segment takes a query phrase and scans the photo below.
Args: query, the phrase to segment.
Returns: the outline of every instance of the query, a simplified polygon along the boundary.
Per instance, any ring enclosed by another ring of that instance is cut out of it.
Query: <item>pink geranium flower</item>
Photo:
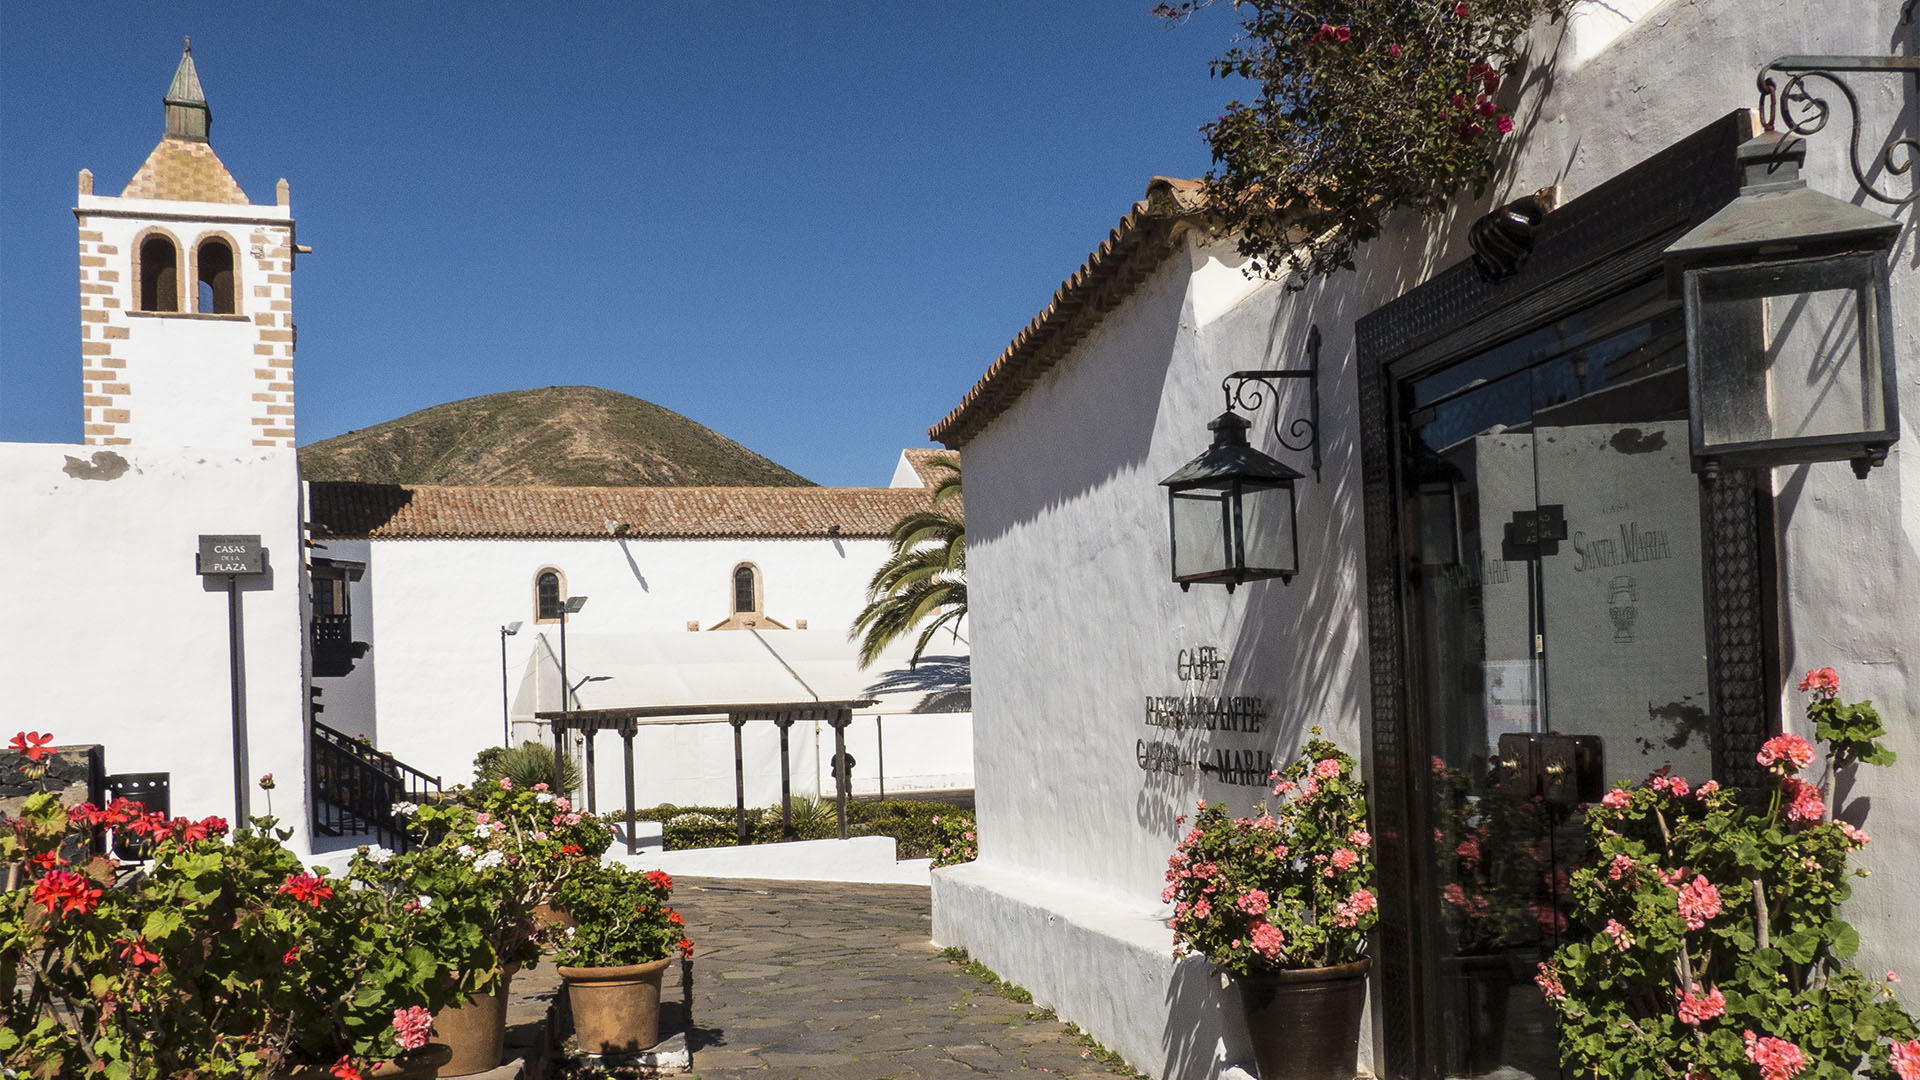
[[[1285,941],[1285,937],[1281,930],[1262,919],[1257,919],[1250,927],[1250,944],[1254,951],[1269,960],[1278,960],[1281,956]]]
[[[1686,1024],[1697,1026],[1704,1021],[1724,1014],[1726,1002],[1723,993],[1716,988],[1701,997],[1688,992],[1675,990],[1676,997],[1680,999],[1677,1011],[1679,1019]]]
[[[1803,769],[1811,765],[1815,758],[1815,750],[1803,737],[1789,733],[1776,736],[1766,741],[1756,758],[1758,763],[1767,766],[1784,775]]]
[[[1789,1080],[1807,1067],[1807,1061],[1802,1051],[1793,1043],[1778,1038],[1757,1036],[1750,1029],[1743,1032],[1747,1059],[1760,1067],[1763,1080]]]
[[[433,1024],[433,1015],[420,1006],[413,1006],[395,1010],[393,1016],[393,1026],[396,1032],[396,1040],[402,1049],[410,1051],[424,1047],[429,1040]]]
[[[1693,881],[1678,889],[1678,903],[1679,911],[1689,930],[1700,930],[1708,920],[1717,917],[1721,911],[1721,900],[1716,887],[1705,876],[1696,876]]]
[[[1799,685],[1799,690],[1803,692],[1811,692],[1821,697],[1830,699],[1838,695],[1840,686],[1837,674],[1831,666],[1808,671]]]
[[[1920,1039],[1894,1043],[1890,1049],[1890,1063],[1901,1080],[1920,1080]]]

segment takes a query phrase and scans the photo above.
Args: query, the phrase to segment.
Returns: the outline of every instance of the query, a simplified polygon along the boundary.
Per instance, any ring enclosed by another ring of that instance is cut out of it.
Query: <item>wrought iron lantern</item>
[[[1687,335],[1692,460],[1694,470],[1711,478],[1723,469],[1849,459],[1859,477],[1883,462],[1899,435],[1893,326],[1889,300],[1889,254],[1901,225],[1891,219],[1812,189],[1798,176],[1806,145],[1795,133],[1768,130],[1739,148],[1744,187],[1734,200],[1664,251],[1669,287],[1683,298]]]
[[[1227,410],[1208,424],[1215,437],[1208,450],[1161,482],[1168,489],[1173,578],[1185,591],[1194,583],[1224,584],[1229,592],[1246,581],[1278,577],[1286,584],[1299,569],[1294,482],[1304,475],[1248,444],[1248,421]]]
[[[1312,466],[1317,479],[1320,465],[1316,441],[1318,422],[1317,372],[1320,336],[1316,326],[1308,335],[1308,367],[1294,370],[1234,372],[1222,381],[1228,409],[1207,424],[1214,438],[1207,450],[1160,482],[1168,491],[1173,580],[1186,592],[1194,583],[1224,584],[1229,593],[1245,582],[1278,577],[1285,585],[1298,571],[1298,538],[1295,481],[1305,478],[1302,473],[1250,445],[1247,434],[1251,424],[1233,411],[1235,407],[1257,411],[1268,392],[1277,395],[1282,380],[1302,379],[1308,382],[1310,414],[1296,419],[1289,428],[1298,445],[1280,433],[1278,409],[1272,425],[1277,442],[1293,451],[1313,450]]]

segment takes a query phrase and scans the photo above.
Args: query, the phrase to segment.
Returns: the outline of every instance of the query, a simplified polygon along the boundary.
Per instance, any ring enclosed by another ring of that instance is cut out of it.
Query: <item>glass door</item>
[[[1440,1076],[1557,1077],[1557,1030],[1532,980],[1535,965],[1567,935],[1592,932],[1567,925],[1566,878],[1584,854],[1581,809],[1619,778],[1640,779],[1663,767],[1702,782],[1711,772],[1698,484],[1688,465],[1683,328],[1679,312],[1657,281],[1435,373],[1402,383],[1402,485],[1413,710],[1432,754],[1426,790],[1428,893],[1416,908],[1428,919],[1431,1047]]]

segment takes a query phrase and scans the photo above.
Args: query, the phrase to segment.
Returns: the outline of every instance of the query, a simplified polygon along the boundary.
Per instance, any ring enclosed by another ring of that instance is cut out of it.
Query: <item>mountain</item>
[[[380,424],[300,447],[300,465],[308,480],[351,480],[374,483],[476,485],[814,486],[812,482],[675,412],[633,396],[588,386],[563,386],[493,394],[438,405]]]

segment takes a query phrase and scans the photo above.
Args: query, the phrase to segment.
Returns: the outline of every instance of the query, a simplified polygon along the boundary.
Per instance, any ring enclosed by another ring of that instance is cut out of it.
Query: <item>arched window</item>
[[[535,617],[537,622],[558,622],[562,617],[566,594],[563,575],[555,568],[544,568],[536,574]]]
[[[761,609],[756,569],[750,564],[741,564],[733,571],[733,613],[738,614],[758,613]]]
[[[198,305],[196,310],[204,314],[235,314],[237,310],[233,250],[224,239],[212,237],[202,241],[197,251],[198,289]]]
[[[154,312],[179,312],[178,275],[178,250],[168,237],[154,235],[142,241],[139,251],[139,272],[140,310]]]

